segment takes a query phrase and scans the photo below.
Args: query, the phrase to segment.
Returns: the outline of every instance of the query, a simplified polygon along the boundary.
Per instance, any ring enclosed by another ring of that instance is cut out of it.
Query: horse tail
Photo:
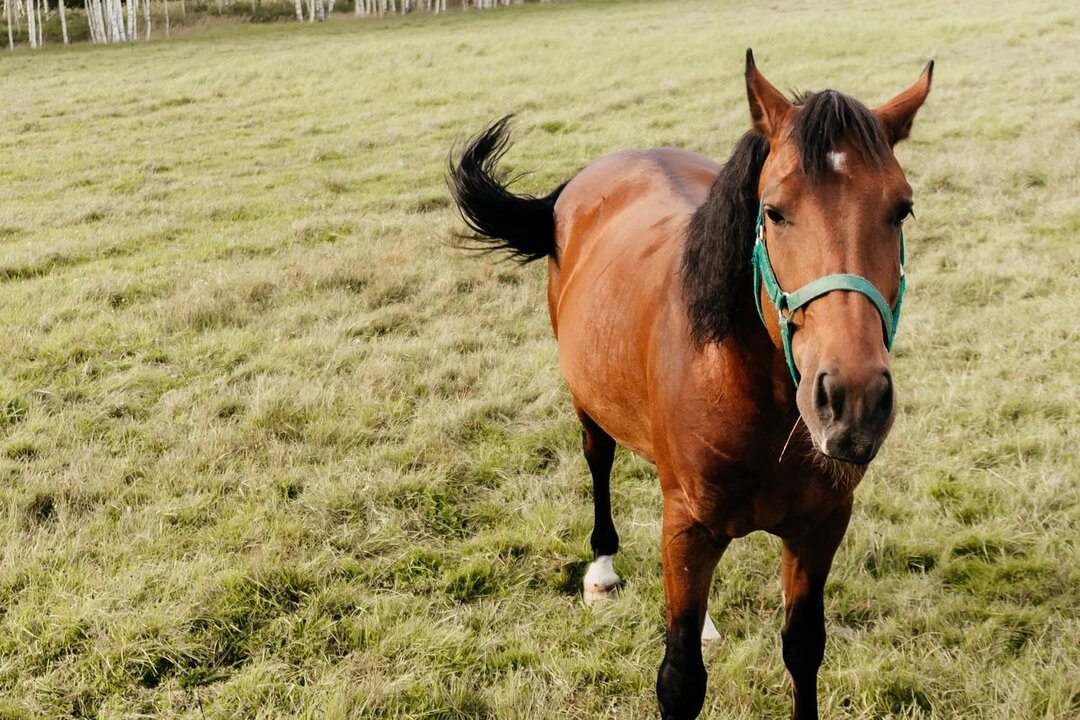
[[[508,148],[510,115],[499,120],[469,141],[456,164],[450,160],[448,184],[463,219],[473,234],[460,238],[464,246],[477,248],[484,252],[508,251],[512,258],[524,263],[556,255],[554,205],[565,184],[544,197],[513,194],[508,188],[515,178],[509,178],[496,167]]]

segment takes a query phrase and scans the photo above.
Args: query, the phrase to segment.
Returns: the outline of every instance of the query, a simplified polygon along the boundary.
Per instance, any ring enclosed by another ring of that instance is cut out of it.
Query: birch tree
[[[67,46],[69,43],[69,38],[66,17],[66,10],[64,0],[58,0],[58,6],[61,23],[63,43]]]
[[[96,44],[100,42],[96,27],[92,1],[90,0],[85,0],[84,8],[89,30],[91,42]]]
[[[125,24],[123,8],[120,0],[114,0],[114,7],[116,16],[115,20],[118,32],[118,40],[121,42],[128,42],[128,32]]]
[[[12,25],[12,17],[11,0],[4,0],[4,12],[7,29],[8,40],[9,44],[9,51],[14,49]]]
[[[86,0],[87,4],[87,13],[93,42],[98,43],[103,43],[108,42],[104,22],[101,0]]]
[[[34,5],[33,0],[26,0],[27,16],[27,23],[30,47],[35,49],[37,46],[37,34],[34,13]]]

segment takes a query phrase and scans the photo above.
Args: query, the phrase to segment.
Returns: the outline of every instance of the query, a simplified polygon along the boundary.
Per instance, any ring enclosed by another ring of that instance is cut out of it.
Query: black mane
[[[681,278],[688,309],[692,340],[699,346],[709,342],[718,342],[730,333],[743,284],[742,279],[749,274],[758,204],[757,187],[760,172],[769,151],[769,143],[758,131],[751,131],[742,136],[714,182],[704,203],[691,217],[681,268]]]
[[[698,345],[720,341],[729,334],[740,302],[749,299],[745,285],[750,276],[755,224],[759,202],[757,190],[761,169],[769,152],[769,142],[755,130],[742,136],[714,182],[705,201],[691,217],[681,267],[681,280],[688,308],[692,340]],[[796,97],[797,108],[792,123],[792,136],[800,154],[800,169],[810,180],[820,178],[828,168],[828,155],[842,138],[852,142],[870,167],[881,167],[891,150],[883,128],[875,115],[856,100],[831,89]]]

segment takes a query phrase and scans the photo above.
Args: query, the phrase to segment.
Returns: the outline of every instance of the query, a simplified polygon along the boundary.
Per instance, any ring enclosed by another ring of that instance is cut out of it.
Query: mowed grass
[[[0,717],[435,718],[652,718],[653,682],[662,651],[658,484],[651,466],[620,453],[612,483],[624,589],[618,602],[586,610],[579,597],[591,526],[590,484],[546,319],[543,269],[471,258],[446,247],[458,225],[442,179],[449,148],[505,111],[519,112],[517,144],[509,157],[528,192],[549,189],[604,152],[669,144],[723,159],[748,123],[742,76],[743,49],[753,45],[764,72],[782,88],[838,87],[876,105],[913,82],[928,58],[938,58],[934,89],[899,156],[915,189],[917,219],[908,225],[910,290],[894,359],[901,413],[885,450],[864,482],[827,591],[828,647],[820,684],[826,718],[1075,718],[1080,716],[1080,362],[1076,330],[1080,291],[1080,101],[1075,73],[1078,14],[1072,3],[923,3],[907,12],[890,3],[796,3],[767,8],[744,2],[582,2],[381,21],[224,28],[134,47],[70,47],[0,55]],[[724,641],[708,651],[707,718],[786,717],[789,696],[781,655],[777,540],[761,534],[734,543],[718,570],[710,607]]]

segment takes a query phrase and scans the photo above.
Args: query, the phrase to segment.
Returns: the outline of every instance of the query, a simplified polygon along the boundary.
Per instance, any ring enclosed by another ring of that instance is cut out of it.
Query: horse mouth
[[[866,467],[876,456],[880,447],[879,443],[868,437],[838,437],[822,435],[814,440],[815,450],[821,455],[831,461],[859,467]]]

